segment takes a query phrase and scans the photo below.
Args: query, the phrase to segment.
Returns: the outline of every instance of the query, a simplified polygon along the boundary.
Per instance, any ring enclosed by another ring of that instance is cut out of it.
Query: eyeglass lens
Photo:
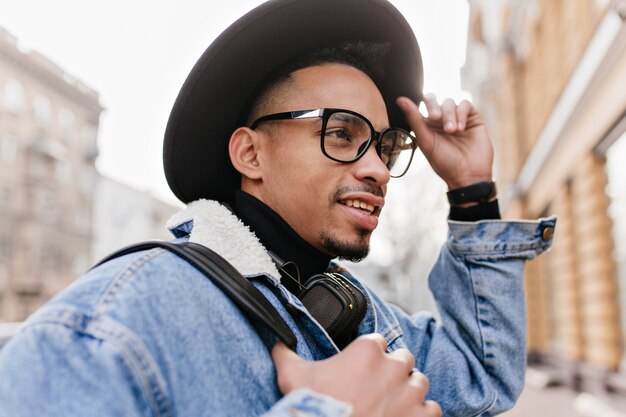
[[[367,151],[373,131],[368,122],[361,117],[350,113],[337,112],[330,115],[326,124],[322,143],[326,154],[332,158],[344,162],[350,162],[359,158]],[[379,155],[389,170],[392,177],[397,177],[403,175],[411,162],[413,152],[413,140],[407,132],[399,129],[392,128],[383,131],[379,146]],[[379,145],[375,143],[373,146]]]

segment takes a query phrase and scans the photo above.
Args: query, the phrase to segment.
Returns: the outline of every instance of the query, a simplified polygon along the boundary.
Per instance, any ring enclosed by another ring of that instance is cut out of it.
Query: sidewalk
[[[574,403],[579,394],[563,387],[552,387],[538,388],[526,385],[520,397],[516,406],[511,410],[501,415],[504,417],[551,417],[557,416],[562,417],[587,417],[577,412]]]
[[[555,417],[626,417],[626,397],[617,395],[611,398],[595,396],[587,393],[576,392],[561,385],[551,385],[548,378],[542,378],[541,372],[530,368],[526,380],[526,385],[515,407],[501,416],[505,417]]]

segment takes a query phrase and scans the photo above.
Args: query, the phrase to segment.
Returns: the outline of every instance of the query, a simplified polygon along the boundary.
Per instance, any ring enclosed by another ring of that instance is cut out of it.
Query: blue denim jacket
[[[349,416],[352,406],[308,390],[297,390],[283,397],[276,386],[275,371],[268,347],[270,336],[254,329],[227,297],[199,272],[171,253],[156,249],[123,256],[88,272],[32,315],[0,353],[0,416],[292,416]],[[522,276],[524,261],[546,250],[552,242],[544,230],[555,226],[554,218],[535,221],[485,221],[473,223],[449,222],[449,237],[428,279],[441,315],[441,324],[428,313],[409,315],[380,298],[348,273],[344,274],[364,290],[370,304],[359,333],[379,332],[387,339],[389,351],[405,347],[414,353],[417,368],[431,379],[428,397],[440,403],[446,416],[494,415],[512,406],[522,388],[525,368],[525,317]],[[297,335],[299,356],[313,360],[324,359],[338,352],[336,346],[298,300],[281,285],[276,268],[257,238],[226,208],[213,201],[198,200],[169,221],[175,236],[208,245],[227,259],[265,294]],[[286,305],[301,311],[297,319],[287,312]]]

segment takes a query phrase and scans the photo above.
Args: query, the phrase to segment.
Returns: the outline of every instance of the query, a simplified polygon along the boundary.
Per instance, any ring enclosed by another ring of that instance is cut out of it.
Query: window
[[[95,168],[87,166],[82,170],[80,177],[80,181],[79,186],[80,190],[84,195],[88,196],[92,195],[94,189],[96,176]]]
[[[60,160],[55,162],[55,174],[58,181],[60,185],[65,185],[69,183],[71,178],[71,166],[69,162],[65,160]]]
[[[73,256],[72,269],[73,273],[78,276],[84,274],[87,270],[89,266],[88,259],[85,255],[81,254],[78,254]]]
[[[60,246],[51,242],[42,242],[39,254],[40,257],[39,262],[40,267],[48,272],[54,272],[62,270],[68,261],[66,260],[64,250],[63,252],[63,247]]]
[[[5,82],[4,88],[3,101],[5,110],[15,114],[19,113],[23,111],[24,105],[24,91],[21,83],[17,79],[10,78]]]
[[[28,172],[31,178],[35,179],[39,179],[44,178],[47,174],[46,163],[41,157],[37,156],[31,156],[28,166]]]
[[[84,210],[80,210],[76,215],[75,220],[75,225],[76,231],[82,234],[87,234],[90,229],[90,217],[88,211]]]
[[[9,235],[0,235],[0,296],[7,285],[8,281],[9,267],[11,263],[12,253],[12,243],[13,241]]]
[[[10,205],[11,201],[11,188],[7,185],[0,185],[0,207],[6,207]]]
[[[95,160],[98,154],[98,150],[97,139],[98,129],[96,125],[89,123],[83,127],[83,136],[85,153],[84,154],[86,160]]]
[[[74,113],[70,110],[64,108],[59,111],[59,120],[61,135],[64,140],[71,141],[75,138],[75,118]]]
[[[45,128],[49,126],[51,120],[52,108],[50,100],[46,96],[39,95],[35,97],[33,105],[34,105],[34,112],[35,122],[37,126],[41,128]]]
[[[18,140],[15,136],[10,134],[6,134],[2,139],[0,143],[0,159],[4,162],[13,162],[17,158],[18,150]]]
[[[62,224],[65,211],[63,206],[57,195],[51,192],[42,192],[40,195],[42,220],[44,223],[53,224],[60,226]]]
[[[0,259],[3,263],[7,263],[11,259],[12,253],[12,241],[11,237],[7,234],[8,235],[0,235]]]

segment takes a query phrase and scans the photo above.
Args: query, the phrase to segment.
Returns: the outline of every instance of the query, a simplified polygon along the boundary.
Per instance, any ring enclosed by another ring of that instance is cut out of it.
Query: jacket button
[[[547,241],[553,236],[554,232],[554,228],[552,227],[547,227],[543,229],[542,234],[542,239],[545,241]]]

